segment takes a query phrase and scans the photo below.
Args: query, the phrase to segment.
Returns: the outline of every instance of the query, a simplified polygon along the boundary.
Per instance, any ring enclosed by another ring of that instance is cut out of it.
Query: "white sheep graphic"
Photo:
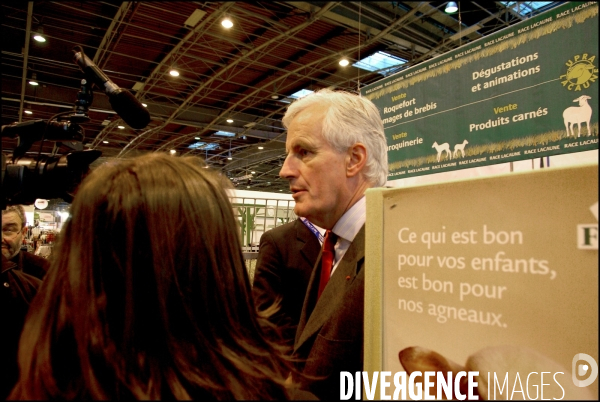
[[[464,149],[465,147],[468,143],[469,142],[465,139],[462,144],[457,144],[454,146],[454,150],[453,157],[456,158],[459,151],[462,153],[462,157],[466,156],[465,155]]]
[[[579,102],[579,106],[569,107],[563,111],[563,117],[567,133],[567,136],[574,135],[573,126],[576,122],[578,126],[578,138],[581,134],[581,123],[585,122],[587,126],[587,131],[588,135],[591,135],[590,127],[590,123],[592,112],[591,108],[587,101],[591,96],[583,95],[572,101],[575,102]]]
[[[436,148],[437,154],[437,162],[439,163],[441,159],[442,153],[442,152],[446,151],[447,153],[448,158],[451,159],[452,157],[452,152],[451,154],[449,143],[445,143],[438,145],[439,144],[435,141],[431,148]]]

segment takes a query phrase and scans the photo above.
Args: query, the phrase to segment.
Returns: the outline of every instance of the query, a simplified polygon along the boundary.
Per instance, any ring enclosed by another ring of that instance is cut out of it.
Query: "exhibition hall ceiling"
[[[84,74],[75,62],[73,49],[77,46],[119,87],[130,91],[151,115],[149,125],[139,129],[131,128],[113,109],[106,94],[96,87],[87,114],[90,120],[77,122],[83,129],[83,149],[97,149],[103,154],[91,167],[115,158],[126,158],[149,152],[173,152],[175,156],[196,155],[205,159],[209,166],[226,174],[240,189],[289,193],[287,181],[278,176],[285,154],[286,132],[280,121],[294,94],[328,87],[356,92],[362,87],[554,7],[563,2],[458,2],[458,10],[451,14],[445,12],[448,2],[186,2],[44,1],[3,1],[2,6],[2,125],[23,121],[51,118],[59,113],[73,113]],[[28,151],[30,155],[74,152],[78,145],[68,141],[37,141]],[[371,70],[353,65],[367,57],[384,53],[398,64],[385,67],[371,65]],[[10,155],[17,145],[17,139],[2,135],[3,153]],[[32,36],[41,32],[47,40],[39,43]],[[221,24],[226,17],[234,24],[229,29]],[[350,62],[345,67],[338,63],[344,58]],[[171,70],[179,71],[179,76],[170,75]]]

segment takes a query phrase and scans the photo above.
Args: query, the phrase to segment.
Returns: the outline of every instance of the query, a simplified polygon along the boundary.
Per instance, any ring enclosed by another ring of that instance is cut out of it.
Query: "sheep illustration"
[[[494,384],[487,384],[488,377],[486,373],[495,373],[503,376],[508,372],[511,379],[516,377],[516,373],[525,378],[530,373],[549,372],[553,373],[562,372],[560,386],[555,382],[545,384],[544,397],[559,399],[594,399],[589,390],[575,386],[571,380],[571,373],[558,363],[534,350],[526,347],[513,345],[505,345],[484,348],[469,356],[464,366],[453,361],[434,351],[417,346],[402,349],[399,353],[399,361],[408,374],[417,371],[453,372],[453,379],[459,371],[479,371],[477,379],[478,387],[475,392],[483,401],[499,397],[494,394],[488,396],[488,388],[492,392]],[[458,391],[463,395],[467,394],[467,379],[462,377]],[[434,384],[429,395],[437,395],[437,385],[434,380]],[[453,398],[458,399],[457,390],[453,389]],[[489,379],[493,383],[493,376]]]
[[[462,157],[466,156],[465,155],[464,149],[465,147],[468,143],[469,142],[465,139],[462,144],[457,144],[454,146],[454,150],[453,157],[456,158],[459,151],[462,153]]]
[[[442,154],[442,152],[446,151],[449,160],[450,159],[452,158],[452,152],[451,154],[449,143],[445,143],[438,145],[439,144],[435,141],[431,148],[436,148],[437,154],[437,162],[440,162]]]
[[[574,135],[573,126],[576,122],[578,126],[578,138],[581,134],[581,123],[585,122],[587,126],[587,132],[588,136],[591,135],[590,127],[590,123],[592,112],[591,108],[587,101],[591,96],[583,95],[572,101],[575,102],[579,102],[579,106],[569,107],[563,111],[563,117],[567,133],[567,136]]]

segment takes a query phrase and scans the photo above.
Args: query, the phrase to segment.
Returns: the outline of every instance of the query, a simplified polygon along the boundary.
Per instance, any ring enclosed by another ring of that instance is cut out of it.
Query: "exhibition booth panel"
[[[410,373],[421,370],[477,371],[478,394],[484,399],[511,399],[528,395],[532,398],[543,388],[543,398],[598,399],[598,276],[598,163],[567,168],[559,168],[395,189],[371,189],[367,191],[365,299],[365,371],[370,372]],[[394,392],[393,379],[392,384],[386,391],[389,396]]]

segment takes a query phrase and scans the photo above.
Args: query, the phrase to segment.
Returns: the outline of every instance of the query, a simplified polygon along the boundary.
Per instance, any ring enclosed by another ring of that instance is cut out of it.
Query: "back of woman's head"
[[[195,158],[177,158],[161,154],[149,154],[140,157],[108,163],[96,169],[83,181],[71,207],[71,216],[63,230],[56,259],[33,305],[20,344],[21,379],[17,389],[23,397],[160,398],[192,398],[204,395],[219,398],[283,398],[284,365],[273,348],[263,340],[249,293],[249,283],[240,246],[239,232],[222,178]],[[28,385],[38,390],[27,394]]]

